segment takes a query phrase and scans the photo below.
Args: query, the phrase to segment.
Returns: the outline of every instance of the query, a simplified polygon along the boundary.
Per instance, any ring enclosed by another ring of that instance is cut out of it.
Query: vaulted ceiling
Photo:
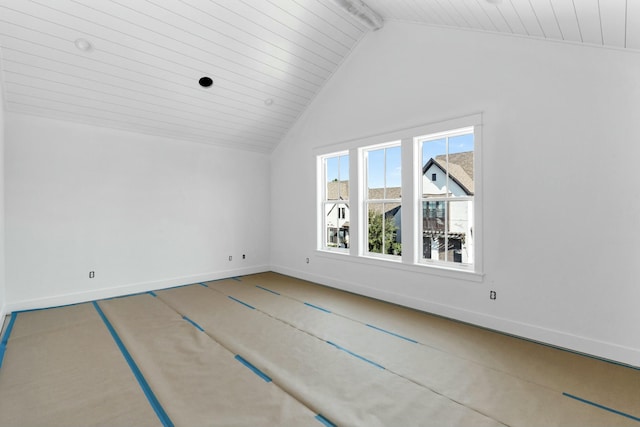
[[[325,83],[369,30],[330,0],[0,0],[0,39],[5,110],[243,149],[271,152]],[[407,21],[633,50],[640,50],[640,0],[365,0],[385,20]],[[199,79],[210,76],[214,84],[207,88],[200,86]]]

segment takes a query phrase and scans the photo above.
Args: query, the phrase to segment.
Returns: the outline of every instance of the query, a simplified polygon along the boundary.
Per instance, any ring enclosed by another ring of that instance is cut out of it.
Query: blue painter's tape
[[[304,303],[304,304],[315,309],[328,313],[331,313],[331,311],[321,307],[305,302]]]
[[[335,347],[340,350],[345,352],[355,357],[373,365],[381,369],[385,369],[383,366],[366,358],[355,353],[330,341],[325,341],[329,344]]]
[[[208,288],[208,285],[204,283],[199,283],[199,285],[204,287]]]
[[[257,288],[261,289],[276,295],[281,295],[281,294],[277,292],[266,288],[259,285],[256,285]]]
[[[249,362],[245,359],[239,355],[235,355],[235,359],[242,363],[244,365],[260,377],[266,382],[270,382],[273,380],[272,379]]]
[[[374,326],[370,324],[366,324],[366,326],[393,336],[400,338],[413,343],[418,343],[418,341],[408,338],[390,331]]]
[[[190,323],[195,327],[202,332],[206,331],[202,328],[202,327],[192,320],[186,316],[183,316],[183,319]]]
[[[565,392],[562,392],[564,396],[574,399],[587,404],[616,414],[625,417],[629,418],[635,421],[640,422],[640,418],[631,415],[599,404],[579,397]]]
[[[11,332],[18,314],[17,312],[12,312],[11,316],[3,337],[0,343],[0,369],[2,366],[3,360],[6,349]]]
[[[157,294],[154,292],[152,291],[150,291],[147,293],[154,297],[157,297]]]
[[[115,330],[95,300],[93,304],[96,310],[105,324],[128,364],[153,409],[160,420],[165,427],[173,427],[174,425],[164,410],[141,372]]]
[[[327,427],[337,427],[337,425],[333,423],[326,418],[322,415],[321,414],[317,414],[315,418],[317,420],[321,423]]]
[[[232,300],[241,304],[251,309],[255,309],[256,308],[252,306],[231,296],[228,296],[228,298],[232,299]]]

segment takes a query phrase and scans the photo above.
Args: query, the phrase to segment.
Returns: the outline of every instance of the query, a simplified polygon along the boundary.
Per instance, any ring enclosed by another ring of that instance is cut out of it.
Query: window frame
[[[343,248],[339,246],[340,227],[336,223],[336,237],[338,246],[328,246],[329,236],[326,212],[327,206],[334,205],[336,210],[336,214],[339,220],[344,218],[340,218],[340,213],[341,205],[344,205],[345,209],[350,205],[350,201],[352,191],[350,179],[349,180],[349,198],[345,199],[329,200],[327,194],[327,159],[338,158],[338,182],[341,182],[340,167],[340,157],[349,156],[349,162],[351,158],[349,151],[341,151],[318,157],[318,179],[320,199],[319,219],[321,226],[319,232],[319,244],[318,249],[328,251],[342,253],[348,253],[350,248]],[[347,177],[350,178],[350,174]]]
[[[419,199],[419,211],[422,215],[424,202],[444,203],[445,218],[444,245],[446,248],[444,251],[446,259],[449,245],[448,227],[451,213],[449,202],[458,202],[471,201],[470,230],[475,230],[475,220],[474,216],[475,206],[475,187],[473,195],[461,196],[449,196],[449,191],[441,196],[432,196],[424,197],[424,190],[421,186],[425,183],[421,175],[418,179]],[[449,163],[449,138],[471,134],[474,136],[474,170],[476,161],[475,154],[475,126],[469,126],[457,129],[414,137],[417,152],[419,153],[420,170],[421,172],[423,167],[422,148],[424,143],[435,141],[445,138],[447,139],[446,148],[447,163]],[[465,263],[448,260],[440,260],[436,258],[427,259],[420,255],[424,252],[424,225],[421,214],[419,216],[419,233],[422,239],[418,238],[415,243],[418,245],[418,263],[428,265],[457,268],[455,269],[474,271],[475,257],[475,250],[473,252],[474,261]],[[448,188],[452,178],[449,173],[449,167],[445,174],[445,181]],[[475,249],[475,236],[473,236],[473,247]]]
[[[482,125],[482,112],[451,119],[434,122],[410,128],[329,144],[316,146],[313,150],[317,173],[316,212],[319,218],[316,222],[317,236],[316,255],[323,258],[352,262],[374,267],[385,267],[418,274],[423,274],[474,282],[483,282],[483,218]],[[421,185],[419,180],[422,175],[421,154],[418,149],[417,138],[463,128],[473,128],[474,146],[474,263],[466,268],[462,268],[458,265],[444,265],[420,262],[422,246],[417,237],[421,235]],[[363,211],[363,196],[366,189],[366,172],[362,159],[362,150],[401,140],[402,162],[402,207],[401,211],[402,237],[402,257],[390,256],[369,256],[365,251],[368,247],[366,230],[367,212]],[[345,152],[349,152],[350,214],[350,247],[348,251],[322,248],[322,217],[323,177],[321,173],[321,159]]]
[[[368,248],[369,224],[368,218],[369,204],[399,204],[402,208],[402,197],[396,198],[388,198],[386,192],[387,188],[386,181],[387,171],[386,150],[390,148],[399,148],[402,150],[402,140],[396,140],[370,146],[362,147],[358,150],[358,158],[362,163],[363,169],[362,184],[363,186],[360,194],[358,200],[362,200],[363,223],[360,228],[363,234],[363,240],[366,239],[367,243],[362,245],[362,252],[363,256],[386,259],[396,261],[401,260],[401,255],[371,252]],[[385,169],[383,173],[384,177],[384,197],[380,199],[370,199],[368,182],[369,170],[368,154],[373,151],[385,150]],[[382,220],[383,230],[385,221],[383,209],[383,216]],[[385,245],[384,240],[385,235],[383,231],[383,249]],[[400,187],[402,190],[402,183]]]

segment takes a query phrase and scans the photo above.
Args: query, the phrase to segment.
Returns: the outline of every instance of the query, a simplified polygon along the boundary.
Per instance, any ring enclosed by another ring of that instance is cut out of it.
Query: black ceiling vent
[[[204,76],[206,77],[200,77],[199,82],[200,86],[207,88],[213,85],[213,80],[209,77]]]

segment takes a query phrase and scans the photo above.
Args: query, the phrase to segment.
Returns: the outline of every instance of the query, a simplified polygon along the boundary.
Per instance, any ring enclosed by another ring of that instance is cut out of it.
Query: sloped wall
[[[387,300],[548,343],[640,366],[640,345],[637,337],[640,265],[640,227],[640,199],[636,195],[640,129],[636,124],[640,111],[640,54],[467,31],[390,22],[380,31],[368,34],[272,155],[271,263],[276,271]],[[439,276],[427,271],[404,270],[389,264],[361,264],[350,258],[327,257],[316,251],[314,148],[472,114],[483,114],[484,224],[484,276],[481,283]],[[496,301],[489,300],[490,290],[498,292]]]
[[[61,304],[266,270],[269,263],[269,155],[234,150],[16,114],[7,114],[6,141],[7,301],[10,308],[17,309]],[[89,278],[90,271],[95,272],[95,278]]]

